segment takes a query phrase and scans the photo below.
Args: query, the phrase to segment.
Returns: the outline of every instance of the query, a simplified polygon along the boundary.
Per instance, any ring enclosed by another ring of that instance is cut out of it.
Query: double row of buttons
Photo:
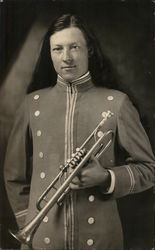
[[[88,220],[88,224],[94,224],[95,220],[93,217],[89,217]],[[95,198],[95,196],[94,195],[90,195],[88,198],[89,202],[94,202]],[[87,241],[87,245],[90,246],[92,246],[94,243],[93,239],[88,239]],[[45,244],[49,244],[50,243],[50,239],[49,237],[45,237],[44,240]],[[44,179],[46,175],[45,172],[41,172],[40,174],[40,178],[43,179]],[[37,118],[40,114],[40,111],[38,110],[37,109],[34,113],[34,114]],[[40,137],[42,133],[41,130],[37,130],[36,134],[39,138]],[[49,219],[48,220],[48,216],[45,216],[43,220],[44,223],[47,223]],[[42,159],[44,156],[43,152],[39,152],[39,157]],[[38,100],[39,99],[39,95],[35,95],[34,98],[34,100]]]

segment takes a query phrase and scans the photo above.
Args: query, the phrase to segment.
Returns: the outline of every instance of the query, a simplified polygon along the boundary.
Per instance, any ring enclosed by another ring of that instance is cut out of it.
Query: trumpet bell
[[[31,249],[32,247],[32,242],[31,237],[32,239],[32,234],[27,235],[24,231],[24,229],[20,229],[22,230],[16,231],[9,230],[9,233],[17,240],[22,243],[28,245]]]

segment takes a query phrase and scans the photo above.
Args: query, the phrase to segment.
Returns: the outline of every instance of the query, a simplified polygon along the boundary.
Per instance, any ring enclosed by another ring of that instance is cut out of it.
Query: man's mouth
[[[67,66],[63,66],[60,68],[65,69],[71,69],[75,68],[75,65],[69,65]]]

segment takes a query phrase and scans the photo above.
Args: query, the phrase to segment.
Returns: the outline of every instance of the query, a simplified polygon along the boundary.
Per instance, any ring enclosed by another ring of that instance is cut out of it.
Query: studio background
[[[17,243],[8,233],[8,228],[14,227],[14,218],[8,203],[4,185],[3,174],[3,165],[8,138],[12,125],[16,111],[22,101],[32,77],[33,72],[43,37],[51,21],[63,13],[73,12],[82,16],[94,30],[100,42],[104,53],[109,57],[118,73],[119,79],[119,88],[128,94],[136,106],[140,114],[141,120],[151,142],[155,154],[155,77],[153,74],[154,65],[155,40],[154,36],[155,20],[155,1],[147,0],[84,0],[68,1],[54,0],[2,0],[0,3],[0,103],[0,157],[1,171],[0,176],[1,180],[0,209],[0,247],[4,249],[18,247]],[[119,200],[118,205],[122,215],[122,221],[126,232],[125,236],[126,250],[135,247],[141,246],[142,249],[149,250],[153,245],[154,232],[153,211],[153,196],[152,189],[140,194],[127,197]],[[127,222],[131,225],[126,229]]]

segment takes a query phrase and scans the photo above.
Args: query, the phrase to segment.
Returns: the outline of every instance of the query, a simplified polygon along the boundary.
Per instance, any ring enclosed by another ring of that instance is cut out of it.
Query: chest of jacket
[[[65,163],[69,159],[76,148],[81,146],[94,129],[103,118],[102,113],[110,110],[114,115],[106,120],[101,129],[102,132],[113,131],[114,135],[112,144],[100,159],[102,166],[114,166],[115,161],[114,154],[116,123],[116,111],[112,96],[109,97],[108,93],[102,94],[93,88],[88,91],[78,92],[76,90],[58,91],[58,89],[50,91],[44,96],[37,94],[30,96],[30,128],[32,132],[33,146],[33,170],[31,184],[31,191],[29,207],[29,214],[27,220],[29,221],[37,211],[34,202],[47,187],[59,172],[59,166]],[[81,246],[85,244],[87,245],[87,240],[92,238],[93,234],[97,237],[100,245],[103,236],[101,228],[103,224],[108,224],[110,214],[115,214],[114,219],[118,221],[117,225],[120,230],[120,222],[115,201],[109,202],[103,202],[104,197],[92,189],[88,189],[73,195],[73,204],[71,207],[73,211],[70,215],[74,217],[74,229],[72,233],[81,237]],[[40,233],[45,234],[43,238],[44,238],[48,235],[49,231],[54,234],[54,228],[56,225],[58,234],[61,235],[60,240],[57,236],[57,241],[61,246],[61,239],[65,237],[63,228],[65,207],[57,208],[57,206],[48,213],[48,222],[42,222],[36,235],[36,244],[38,244],[38,236]],[[108,227],[105,227],[107,231],[111,230],[111,226],[115,222],[112,220]],[[95,139],[94,137],[88,145],[88,149],[94,144]],[[95,197],[95,202],[90,202],[88,197]],[[47,197],[48,200],[52,196],[52,191]],[[96,209],[100,207],[101,208],[96,215]],[[103,216],[102,212],[107,213],[107,216]],[[83,211],[88,210],[87,216]],[[117,231],[113,226],[113,232]],[[93,233],[88,234],[89,229]],[[80,228],[81,234],[77,233]],[[93,227],[89,226],[94,223]],[[107,234],[104,233],[105,239]]]

